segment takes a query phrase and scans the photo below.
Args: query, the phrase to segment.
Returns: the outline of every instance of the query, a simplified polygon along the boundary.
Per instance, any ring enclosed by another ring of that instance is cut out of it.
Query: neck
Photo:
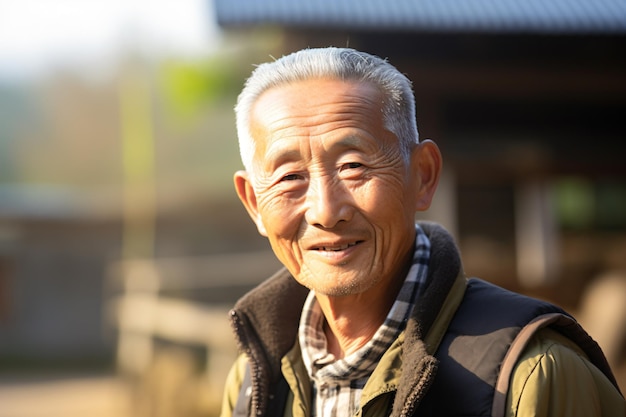
[[[326,334],[328,351],[338,359],[342,358],[358,350],[371,340],[386,318],[405,279],[406,271],[405,270],[390,282],[376,286],[366,292],[354,295],[338,297],[326,296],[317,294],[316,297],[326,319],[324,330]]]

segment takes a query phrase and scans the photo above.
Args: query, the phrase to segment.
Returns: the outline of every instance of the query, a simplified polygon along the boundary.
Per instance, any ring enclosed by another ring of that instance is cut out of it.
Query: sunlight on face
[[[254,179],[259,228],[268,238],[276,254],[300,283],[322,294],[331,295],[357,294],[372,288],[375,284],[392,280],[402,268],[402,261],[412,249],[415,234],[414,225],[416,186],[411,167],[404,162],[397,138],[384,127],[381,109],[382,94],[370,84],[333,80],[310,80],[278,87],[265,92],[253,107],[251,129],[257,145]]]

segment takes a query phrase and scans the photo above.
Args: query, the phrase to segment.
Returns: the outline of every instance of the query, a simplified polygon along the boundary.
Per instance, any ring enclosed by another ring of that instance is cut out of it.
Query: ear
[[[438,147],[432,140],[424,140],[414,148],[411,156],[412,160],[413,172],[416,176],[417,184],[419,188],[416,200],[416,211],[426,211],[430,206],[438,184],[442,167],[442,157]]]
[[[255,191],[249,175],[246,171],[237,171],[234,175],[234,183],[237,194],[250,216],[256,225],[259,233],[263,236],[267,237],[267,233],[264,226],[258,209]]]

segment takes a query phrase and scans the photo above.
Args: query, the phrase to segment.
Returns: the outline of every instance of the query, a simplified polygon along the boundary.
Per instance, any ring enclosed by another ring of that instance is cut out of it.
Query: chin
[[[353,279],[341,282],[334,281],[325,285],[313,285],[308,287],[313,290],[318,294],[333,297],[341,297],[357,295],[362,293],[375,286],[376,282],[375,280],[370,280],[364,281],[360,279]]]

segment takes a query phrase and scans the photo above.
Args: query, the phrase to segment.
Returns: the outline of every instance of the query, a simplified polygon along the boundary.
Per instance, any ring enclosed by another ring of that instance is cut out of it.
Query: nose
[[[307,206],[305,217],[308,224],[318,227],[329,229],[334,227],[339,223],[345,221],[349,221],[352,215],[349,193],[344,184],[338,181],[328,177],[320,177],[322,178],[312,179],[307,190],[306,200]]]

